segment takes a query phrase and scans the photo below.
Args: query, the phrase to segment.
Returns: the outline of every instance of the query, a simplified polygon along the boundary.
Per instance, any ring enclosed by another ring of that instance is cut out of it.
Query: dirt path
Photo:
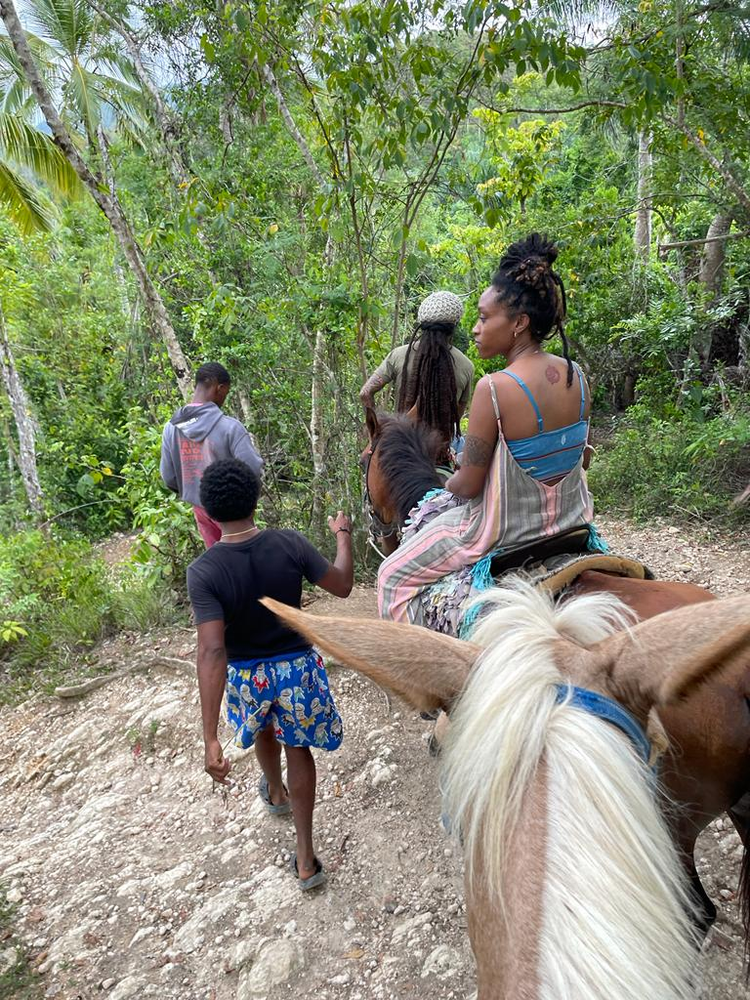
[[[339,753],[319,756],[318,842],[332,879],[326,893],[302,898],[286,868],[294,833],[289,820],[267,817],[254,794],[258,773],[252,752],[237,755],[234,771],[237,785],[225,801],[203,773],[196,689],[190,673],[161,667],[121,679],[73,704],[39,699],[0,714],[0,872],[16,909],[18,933],[42,979],[40,995],[64,1000],[155,996],[163,1000],[287,1000],[470,998],[474,992],[474,970],[465,929],[460,853],[440,829],[435,765],[425,752],[426,724],[398,702],[392,705],[369,683],[343,670],[332,670],[332,682],[345,724],[346,740]],[[663,526],[642,531],[604,518],[600,528],[618,550],[643,557],[661,575],[694,580],[722,593],[750,589],[750,551],[690,531]],[[705,1000],[736,1000],[744,995],[736,888],[740,842],[720,820],[703,836],[699,852],[707,886],[720,907],[720,920],[704,951]],[[100,658],[119,666],[159,652],[187,658],[193,655],[192,633],[181,628],[144,636],[122,637],[101,647]],[[359,588],[348,602],[318,601],[314,610],[336,609],[349,614],[375,614],[373,591]],[[0,942],[0,969],[12,959],[13,942]]]

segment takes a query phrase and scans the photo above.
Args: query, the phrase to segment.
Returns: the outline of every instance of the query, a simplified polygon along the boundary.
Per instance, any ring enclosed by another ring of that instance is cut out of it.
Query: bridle
[[[365,454],[364,475],[363,506],[370,522],[370,535],[386,537],[399,533],[402,526],[394,521],[385,521],[374,505],[369,486],[369,475],[371,462],[377,448],[383,437],[381,432],[371,443]]]

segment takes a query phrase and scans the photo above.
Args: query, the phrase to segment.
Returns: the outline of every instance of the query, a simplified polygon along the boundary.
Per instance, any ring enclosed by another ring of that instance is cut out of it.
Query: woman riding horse
[[[462,299],[450,292],[438,291],[427,296],[419,306],[416,326],[409,343],[392,350],[361,389],[360,398],[365,407],[374,408],[374,394],[387,384],[396,381],[396,409],[398,413],[407,413],[438,432],[445,444],[439,459],[449,462],[449,445],[460,433],[459,424],[470,398],[475,368],[471,361],[453,345],[453,339],[464,310]]]
[[[374,394],[390,382],[395,382],[397,412],[419,420],[439,434],[441,443],[435,464],[445,469],[445,477],[454,468],[452,445],[459,443],[460,421],[469,401],[474,377],[474,367],[471,361],[453,345],[453,339],[464,310],[463,300],[451,292],[439,291],[428,295],[420,305],[415,328],[409,343],[392,350],[361,389],[359,397],[366,408],[374,408]],[[399,542],[398,526],[384,524],[373,518],[373,535],[379,536],[381,549],[387,554],[394,552]]]
[[[589,524],[594,512],[584,473],[591,453],[588,439],[589,392],[582,370],[570,360],[563,325],[567,309],[563,281],[551,267],[557,256],[556,246],[537,233],[510,246],[479,302],[479,319],[472,332],[481,358],[504,357],[508,366],[481,379],[475,390],[460,469],[446,482],[446,493],[431,501],[445,511],[412,535],[381,566],[378,583],[381,617],[424,624],[423,596],[428,588],[453,572],[477,564],[488,554],[520,548],[534,541]],[[562,338],[563,358],[544,350],[543,342],[556,333]]]

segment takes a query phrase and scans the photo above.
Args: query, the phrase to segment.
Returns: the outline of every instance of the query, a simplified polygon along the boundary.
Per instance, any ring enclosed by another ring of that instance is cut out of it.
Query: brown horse
[[[663,762],[661,778],[671,798],[679,805],[671,817],[673,831],[700,906],[698,917],[705,930],[715,921],[716,909],[703,887],[694,864],[694,850],[697,837],[709,822],[726,811],[730,816],[746,848],[741,875],[742,902],[746,939],[750,940],[750,790],[750,670],[732,676],[731,682],[718,678],[700,688],[682,703],[661,707],[659,714],[671,747]],[[404,418],[379,415],[370,410],[366,415],[370,442],[366,455],[366,480],[371,502],[379,517],[403,525],[413,508],[427,491],[441,485],[434,469],[435,442],[429,430]],[[613,594],[626,604],[641,622],[672,609],[716,600],[707,590],[689,583],[623,577],[595,570],[584,570],[568,590],[574,595]]]
[[[479,1000],[643,1000],[696,1000],[694,967],[697,950],[684,874],[654,791],[643,732],[651,709],[698,697],[704,684],[722,684],[734,691],[750,666],[750,595],[674,610],[620,632],[626,607],[611,595],[589,595],[553,605],[550,596],[521,583],[516,589],[489,592],[495,609],[480,621],[471,644],[415,626],[376,620],[313,616],[266,599],[265,603],[288,624],[340,661],[400,695],[419,710],[450,709],[452,724],[443,757],[443,792],[447,812],[465,847],[468,926],[477,966]]]

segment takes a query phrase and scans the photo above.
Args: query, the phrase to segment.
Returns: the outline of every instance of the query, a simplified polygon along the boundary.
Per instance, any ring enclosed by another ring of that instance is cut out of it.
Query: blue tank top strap
[[[519,376],[506,369],[499,373],[511,377],[524,391],[532,405],[536,414],[540,434],[544,428],[542,414],[534,397],[527,385]]]

